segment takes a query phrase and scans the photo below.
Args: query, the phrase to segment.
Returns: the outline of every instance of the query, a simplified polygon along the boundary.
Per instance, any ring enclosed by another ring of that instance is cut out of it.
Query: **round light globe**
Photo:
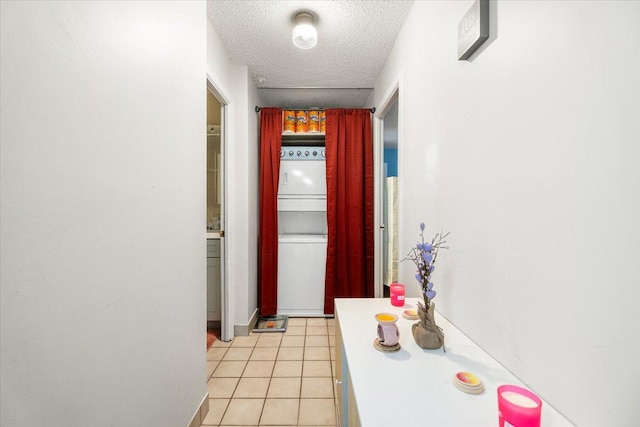
[[[302,12],[296,15],[296,19],[297,25],[293,28],[292,38],[293,44],[300,49],[312,49],[317,43],[317,32],[313,24],[314,20],[312,15],[310,13]]]

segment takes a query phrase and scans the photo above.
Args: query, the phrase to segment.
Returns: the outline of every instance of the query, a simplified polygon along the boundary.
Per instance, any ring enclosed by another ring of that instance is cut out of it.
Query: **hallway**
[[[224,229],[227,245],[218,257],[225,281],[225,338],[244,333],[259,305],[259,125],[255,107],[299,107],[374,108],[374,141],[380,146],[386,109],[397,92],[398,124],[398,254],[403,256],[416,241],[419,223],[426,223],[428,233],[451,230],[451,248],[436,269],[437,311],[571,422],[580,427],[636,426],[640,415],[637,381],[640,377],[640,333],[637,261],[640,257],[640,57],[640,1],[490,1],[489,37],[470,59],[458,60],[459,29],[475,0],[411,1],[400,18],[369,12],[384,5],[396,12],[395,1],[327,2],[7,1],[0,1],[0,353],[0,425],[70,427],[187,427],[209,412],[208,425],[317,425],[334,423],[331,382],[331,320],[301,319],[286,334],[242,337],[227,345],[219,341],[208,355],[203,356],[207,309],[205,78],[230,106],[223,118],[228,145],[219,165],[227,172],[220,194],[227,197]],[[318,45],[305,52],[292,45],[295,12],[311,5],[317,14]],[[413,266],[401,263],[396,281],[407,284],[407,298],[418,296]],[[355,59],[382,52],[376,66],[363,66]],[[365,41],[362,46],[343,34],[347,28]],[[338,104],[333,94],[348,95],[350,106]],[[277,100],[279,88],[288,88],[292,98]],[[380,234],[383,216],[379,211],[372,226]],[[254,68],[261,54],[270,69]],[[344,72],[328,73],[334,65],[348,67]],[[244,45],[258,50],[245,56]],[[275,62],[271,53],[288,55]],[[414,427],[425,423],[417,414]],[[385,45],[373,42],[386,35]]]
[[[207,354],[207,371],[209,399],[209,412],[203,423],[204,426],[333,426],[336,422],[334,405],[333,374],[335,367],[335,351],[334,319],[316,318],[290,318],[286,333],[252,333],[248,336],[236,337],[232,342],[215,341]]]

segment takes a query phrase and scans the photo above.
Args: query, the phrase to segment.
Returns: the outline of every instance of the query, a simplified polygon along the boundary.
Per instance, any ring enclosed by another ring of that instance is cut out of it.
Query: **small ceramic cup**
[[[374,316],[378,322],[377,332],[378,336],[379,344],[386,347],[392,347],[399,343],[399,330],[396,324],[398,318],[396,315],[389,313],[379,313]]]

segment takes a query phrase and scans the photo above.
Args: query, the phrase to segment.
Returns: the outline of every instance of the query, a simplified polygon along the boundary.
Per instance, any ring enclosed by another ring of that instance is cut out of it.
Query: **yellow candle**
[[[394,321],[396,317],[390,314],[382,313],[376,315],[376,319],[379,321],[385,322]]]

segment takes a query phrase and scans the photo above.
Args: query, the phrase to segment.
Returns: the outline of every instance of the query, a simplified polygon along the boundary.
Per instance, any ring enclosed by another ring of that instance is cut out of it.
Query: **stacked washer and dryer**
[[[278,194],[278,225],[279,229],[278,260],[278,314],[303,317],[324,316],[324,298],[327,240],[326,191],[326,167],[324,146],[288,146],[282,148]]]

